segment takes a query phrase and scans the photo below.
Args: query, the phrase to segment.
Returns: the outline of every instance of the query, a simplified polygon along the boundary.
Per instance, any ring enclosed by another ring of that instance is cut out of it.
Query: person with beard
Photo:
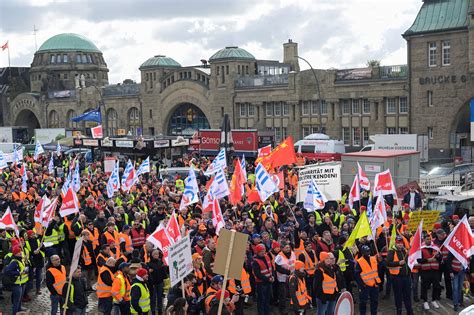
[[[360,290],[359,299],[359,311],[361,315],[365,315],[367,303],[370,297],[370,311],[372,315],[377,315],[378,301],[379,290],[378,286],[381,281],[378,275],[378,264],[376,256],[371,256],[371,250],[369,246],[363,245],[361,248],[361,253],[362,257],[359,258],[355,267],[355,278]]]
[[[113,304],[112,292],[112,288],[114,277],[116,261],[113,257],[109,257],[106,262],[106,264],[99,269],[99,275],[98,277],[96,291],[98,299],[98,306],[99,310],[105,315],[111,315]]]
[[[333,252],[335,247],[334,242],[333,244],[332,236],[329,229],[322,231],[322,237],[317,243],[316,250],[316,254],[319,260],[321,260],[319,256],[321,252]]]
[[[314,278],[314,289],[316,294],[317,310],[317,315],[333,315],[336,303],[339,293],[344,289],[343,280],[335,263],[336,259],[333,253],[321,252],[320,255],[321,259],[319,264],[319,268],[316,270]]]
[[[305,265],[302,261],[296,260],[294,266],[295,270],[291,274],[288,279],[288,291],[290,299],[290,304],[293,311],[295,315],[305,314],[307,309],[309,309],[311,304],[311,297],[308,292],[308,288],[307,283],[305,280],[306,276]]]
[[[197,253],[200,255],[202,255],[202,253],[205,247],[205,241],[202,236],[199,235],[195,237],[196,244],[193,248],[193,253]]]
[[[294,269],[294,264],[296,260],[296,257],[289,243],[284,243],[286,244],[282,244],[282,249],[280,253],[276,256],[274,261],[275,265],[276,272],[278,284],[278,307],[281,314],[286,313],[287,301],[287,284],[288,278],[291,273]]]
[[[318,262],[315,251],[313,250],[312,245],[310,241],[306,241],[304,244],[304,250],[298,257],[299,261],[304,262],[304,268],[306,275],[305,279],[306,283],[307,292],[311,298],[313,306],[316,306],[316,298],[315,293],[313,285],[314,277],[316,269]]]

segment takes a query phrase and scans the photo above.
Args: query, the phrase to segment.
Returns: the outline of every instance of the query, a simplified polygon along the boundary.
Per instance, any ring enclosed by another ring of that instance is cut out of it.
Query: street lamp
[[[226,162],[230,174],[233,171],[232,156],[234,152],[234,147],[231,132],[230,120],[228,114],[224,114],[224,116],[221,128],[221,134],[220,145],[222,149],[223,147],[226,153]]]
[[[311,64],[305,59],[304,58],[299,56],[294,56],[302,60],[308,64],[310,68],[315,79],[317,94],[318,94],[319,120],[319,132],[322,133],[322,106],[320,88],[320,84],[315,71]]]

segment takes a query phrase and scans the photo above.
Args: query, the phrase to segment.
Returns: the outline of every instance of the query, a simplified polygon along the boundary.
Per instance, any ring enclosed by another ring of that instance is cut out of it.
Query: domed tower
[[[151,91],[155,90],[159,92],[160,90],[160,81],[163,77],[179,68],[181,68],[181,64],[169,57],[162,55],[157,55],[150,58],[140,65],[139,69],[141,72],[141,81],[146,91]]]
[[[241,76],[255,75],[255,62],[256,60],[254,56],[244,49],[234,46],[229,46],[220,50],[211,56],[209,59],[211,66],[211,79],[214,83],[212,85],[213,87],[222,86],[233,86],[234,78]]]
[[[53,36],[44,42],[36,52],[31,67],[30,72],[31,86],[32,92],[42,92],[64,90],[70,90],[80,86],[103,86],[108,84],[108,69],[103,57],[102,53],[93,42],[81,35],[69,33],[64,33]]]

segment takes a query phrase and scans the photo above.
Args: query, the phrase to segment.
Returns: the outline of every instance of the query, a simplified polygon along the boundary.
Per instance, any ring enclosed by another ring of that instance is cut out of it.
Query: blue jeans
[[[269,283],[258,283],[256,284],[257,294],[257,303],[258,315],[270,315],[270,304],[272,293],[272,285]]]
[[[163,301],[163,293],[164,285],[162,281],[161,283],[154,284],[156,285],[152,288],[151,295],[151,301],[150,306],[151,304],[151,311],[153,315],[157,309],[160,315],[161,313],[162,315]]]
[[[61,315],[63,312],[63,304],[62,297],[58,295],[52,295],[50,296],[51,302],[51,315],[57,315],[57,312],[59,308]]]
[[[462,291],[464,279],[464,270],[462,270],[458,273],[454,273],[454,276],[452,280],[453,296],[453,301],[454,305],[458,305],[462,303]]]
[[[371,287],[367,286],[364,286],[361,290],[359,297],[360,302],[359,307],[360,315],[365,315],[366,313],[366,309],[367,305],[366,305],[370,297],[370,309],[371,315],[377,315],[378,301],[379,290],[378,286]]]
[[[23,295],[25,285],[13,285],[11,288],[11,292],[12,292],[11,296],[12,306],[12,314],[14,315],[21,310],[21,302]]]
[[[318,298],[316,298],[317,308],[317,315],[333,315],[335,310],[336,303],[335,299],[334,301],[327,301],[323,304],[322,300],[321,300]]]
[[[38,291],[41,287],[42,273],[42,269],[44,268],[37,267],[35,268],[30,268],[29,273],[29,280],[26,286],[25,294],[29,294],[28,293],[33,287],[33,282],[35,279],[36,283],[36,288]]]
[[[412,292],[414,297],[418,297],[419,295],[418,291],[419,285],[419,277],[420,279],[419,273],[412,273]]]

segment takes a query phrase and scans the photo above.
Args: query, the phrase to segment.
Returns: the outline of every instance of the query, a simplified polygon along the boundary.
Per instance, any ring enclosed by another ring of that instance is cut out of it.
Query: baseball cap
[[[211,280],[211,282],[218,283],[223,282],[223,277],[219,275],[215,275]]]

